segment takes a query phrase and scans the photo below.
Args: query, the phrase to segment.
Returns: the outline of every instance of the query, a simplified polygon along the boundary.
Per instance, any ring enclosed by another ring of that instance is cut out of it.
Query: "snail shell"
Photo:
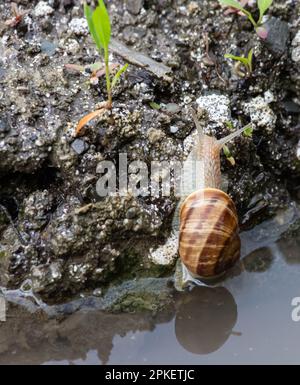
[[[233,266],[235,262],[239,259],[241,245],[239,236],[238,215],[233,201],[221,188],[220,152],[222,148],[226,143],[242,133],[249,125],[232,133],[223,139],[217,140],[216,138],[205,135],[202,131],[199,123],[194,114],[194,118],[198,131],[198,138],[193,149],[196,161],[201,161],[203,165],[203,172],[200,178],[200,188],[188,195],[184,200],[181,206],[179,217],[180,221],[179,230],[179,255],[182,262],[192,276],[202,278],[212,278],[220,275]]]
[[[232,267],[239,258],[240,254],[240,243],[237,212],[234,204],[231,198],[224,192],[218,189],[210,188],[195,191],[186,198],[181,207],[180,217],[179,253],[183,263],[192,274],[199,277],[212,277],[220,274]]]

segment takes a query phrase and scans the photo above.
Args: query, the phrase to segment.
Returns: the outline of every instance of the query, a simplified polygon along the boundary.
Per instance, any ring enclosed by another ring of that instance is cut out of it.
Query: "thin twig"
[[[162,78],[170,83],[172,80],[171,76],[166,75],[172,72],[171,68],[167,66],[162,63],[158,62],[147,56],[139,52],[133,50],[129,48],[117,40],[115,39],[111,39],[110,46],[111,51],[120,56],[126,61],[131,64],[136,65],[145,69],[151,72],[159,78]]]

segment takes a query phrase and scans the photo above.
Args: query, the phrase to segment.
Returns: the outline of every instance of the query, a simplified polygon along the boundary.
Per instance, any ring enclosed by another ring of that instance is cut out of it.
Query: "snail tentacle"
[[[247,125],[239,129],[232,133],[221,139],[217,140],[217,143],[220,148],[220,150],[223,146],[236,137],[241,135],[245,130],[250,128],[253,126],[250,124]]]

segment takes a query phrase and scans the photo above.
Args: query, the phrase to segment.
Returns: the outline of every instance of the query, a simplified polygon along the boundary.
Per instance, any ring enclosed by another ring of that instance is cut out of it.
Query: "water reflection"
[[[168,322],[174,317],[174,310],[161,313],[158,319],[146,314],[111,314],[100,311],[79,312],[60,318],[48,319],[43,312],[33,314],[18,305],[8,304],[7,322],[0,323],[0,364],[40,364],[51,361],[62,361],[73,362],[77,360],[85,361],[89,351],[94,350],[98,358],[98,363],[106,364],[109,360],[113,345],[114,336],[123,337],[130,332],[153,331],[157,323]]]
[[[299,234],[293,238],[285,239],[285,238],[278,241],[277,244],[282,256],[286,262],[286,263],[291,264],[300,264],[300,234]]]
[[[268,247],[262,247],[252,252],[245,257],[243,258],[242,262],[244,267],[246,271],[251,272],[263,272],[269,269],[271,266],[274,260],[274,256],[272,250]]]
[[[97,357],[98,363],[108,363],[113,349],[116,336],[124,337],[134,333],[155,332],[156,328],[163,324],[173,324],[178,342],[185,350],[195,354],[208,354],[217,350],[224,344],[231,334],[237,320],[237,305],[231,293],[225,287],[195,287],[188,292],[175,294],[173,304],[155,316],[148,314],[111,314],[96,310],[90,311],[79,311],[70,315],[57,317],[49,319],[43,311],[32,313],[19,305],[8,303],[8,322],[0,324],[0,364],[14,363],[33,364],[39,364],[51,361],[59,361],[74,362],[78,360],[85,361],[90,351]]]
[[[226,288],[222,287],[211,288],[207,287],[194,287],[191,292],[184,293],[179,297],[177,303],[178,309],[176,313],[175,328],[176,337],[179,343],[188,351],[195,354],[208,354],[217,350],[226,342],[232,332],[237,320],[237,305],[232,295]]]

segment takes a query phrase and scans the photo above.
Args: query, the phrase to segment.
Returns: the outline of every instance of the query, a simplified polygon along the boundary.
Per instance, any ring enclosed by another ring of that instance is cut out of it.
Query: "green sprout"
[[[228,146],[226,144],[222,146],[222,149],[227,161],[232,165],[230,166],[235,166],[235,160]],[[246,127],[244,127],[243,136],[245,137],[252,138],[253,132],[253,128],[251,124]],[[225,124],[228,129],[232,131],[234,130],[234,126],[232,122],[230,121],[226,121]]]
[[[232,122],[229,120],[227,121],[225,121],[225,123],[226,127],[230,130],[234,130],[234,126]]]
[[[250,126],[244,130],[243,135],[246,137],[252,138],[253,132],[253,128],[250,124]]]
[[[238,1],[234,0],[218,0],[221,5],[235,9],[241,12],[246,16],[247,16],[249,20],[253,25],[256,31],[260,37],[265,38],[266,38],[266,31],[261,29],[260,26],[261,26],[263,17],[266,12],[270,7],[273,1],[274,0],[257,0],[257,3],[259,11],[259,17],[258,21],[255,21],[251,13],[244,8]]]
[[[151,101],[149,104],[152,109],[159,110],[161,109],[161,105],[155,102]]]
[[[90,33],[95,43],[100,54],[104,53],[105,72],[107,93],[108,97],[107,104],[107,108],[111,109],[112,105],[112,90],[115,86],[119,80],[122,74],[127,70],[128,64],[126,64],[117,72],[115,76],[111,80],[109,61],[109,47],[111,36],[111,27],[109,15],[103,0],[98,0],[99,4],[94,11],[84,2],[84,11],[87,21]]]
[[[227,145],[224,145],[222,148],[225,156],[228,162],[233,166],[235,165],[235,160],[230,151]]]
[[[231,54],[225,54],[224,57],[227,58],[234,60],[238,62],[238,65],[236,69],[237,74],[243,77],[245,75],[239,70],[239,66],[241,63],[245,67],[248,74],[249,75],[252,73],[253,69],[252,60],[253,62],[253,49],[251,49],[248,54],[247,57],[241,56],[243,57],[233,55]]]

